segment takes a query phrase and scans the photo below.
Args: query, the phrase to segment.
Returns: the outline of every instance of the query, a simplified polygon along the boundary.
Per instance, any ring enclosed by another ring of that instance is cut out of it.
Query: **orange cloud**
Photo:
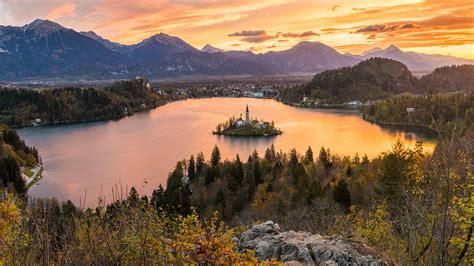
[[[74,16],[75,14],[76,5],[71,3],[67,4],[65,4],[61,6],[54,9],[48,13],[46,17],[50,20],[54,20],[63,17]]]
[[[73,0],[31,0],[25,1],[1,0],[0,24],[24,25],[42,16],[81,31],[92,30],[104,37],[117,42],[128,44],[136,43],[156,33],[163,32],[180,37],[197,48],[209,43],[227,49],[234,47],[244,50],[257,49],[262,51],[287,49],[303,39],[315,37],[319,33],[318,40],[346,52],[356,53],[375,46],[385,46],[393,44],[409,50],[474,57],[473,24],[474,2],[462,0],[359,0],[355,5],[353,1],[343,0],[335,2],[320,0],[201,0],[99,0],[95,1]],[[265,33],[255,34],[251,36],[229,36],[229,33],[240,33],[245,29],[265,29]],[[265,43],[260,47],[255,47],[261,43]]]

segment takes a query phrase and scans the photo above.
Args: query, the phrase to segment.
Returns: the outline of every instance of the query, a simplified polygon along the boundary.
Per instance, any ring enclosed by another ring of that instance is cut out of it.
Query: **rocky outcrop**
[[[389,265],[375,251],[361,243],[343,240],[342,238],[316,235],[306,232],[301,232],[289,231],[281,232],[279,225],[271,221],[266,222],[255,226],[244,232],[237,241],[239,250],[242,251],[249,249],[255,250],[257,257],[262,260],[269,259],[276,259],[282,262],[297,262],[309,264],[328,265]]]

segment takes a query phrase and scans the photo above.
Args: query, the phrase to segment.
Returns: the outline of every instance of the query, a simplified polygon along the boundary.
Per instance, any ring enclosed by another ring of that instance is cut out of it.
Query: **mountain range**
[[[20,27],[10,26],[0,26],[0,80],[71,79],[123,79],[138,76],[146,76],[153,79],[186,75],[277,75],[312,74],[331,69],[354,65],[368,58],[375,57],[384,57],[402,62],[412,71],[431,71],[437,67],[455,64],[474,64],[473,60],[461,59],[450,56],[430,55],[403,51],[394,46],[383,49],[375,49],[359,55],[342,54],[333,48],[322,43],[304,41],[285,51],[273,51],[261,54],[245,51],[225,51],[207,44],[200,51],[179,38],[162,33],[151,36],[137,44],[125,45],[110,41],[93,32],[77,32],[51,21],[38,19],[31,23]]]

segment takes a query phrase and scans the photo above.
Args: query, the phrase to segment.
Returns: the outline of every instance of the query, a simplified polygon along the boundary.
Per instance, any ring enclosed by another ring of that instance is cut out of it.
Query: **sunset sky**
[[[393,1],[389,0],[370,1],[282,0],[108,0],[0,0],[0,25],[24,25],[38,18],[48,19],[79,31],[93,31],[110,40],[126,44],[132,44],[157,33],[162,32],[180,37],[198,49],[208,43],[222,49],[249,50],[256,52],[287,49],[302,40],[318,41],[332,46],[342,52],[359,53],[374,47],[384,47],[394,44],[405,50],[427,53],[445,54],[474,59],[474,0],[460,0],[417,1],[409,0]]]

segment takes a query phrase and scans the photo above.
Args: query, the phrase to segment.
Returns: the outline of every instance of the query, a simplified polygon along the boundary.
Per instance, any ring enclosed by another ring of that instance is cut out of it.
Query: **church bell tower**
[[[246,125],[250,125],[249,113],[248,104],[246,106]]]

